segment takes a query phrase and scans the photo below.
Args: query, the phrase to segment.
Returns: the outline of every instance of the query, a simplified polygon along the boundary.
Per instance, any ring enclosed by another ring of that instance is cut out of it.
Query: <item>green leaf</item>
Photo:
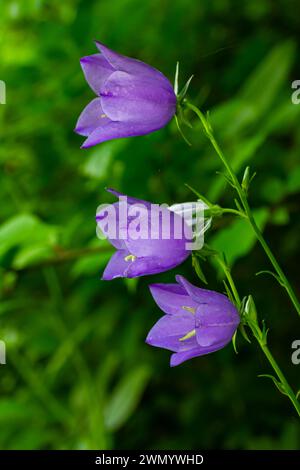
[[[292,65],[295,54],[295,46],[293,42],[289,41],[274,47],[270,53],[254,71],[245,84],[239,94],[240,98],[250,103],[253,103],[255,107],[256,113],[261,114],[265,112],[271,105],[274,101],[278,94],[278,92],[286,82]],[[262,91],[262,86],[264,87],[263,92]]]
[[[203,272],[198,258],[194,255],[192,257],[192,265],[196,273],[201,281],[207,285],[208,284],[205,276]]]
[[[2,426],[7,425],[13,420],[14,422],[19,424],[28,422],[31,418],[34,413],[38,411],[40,413],[41,410],[37,407],[27,403],[26,405],[22,402],[16,399],[12,398],[2,398],[0,401],[0,422]]]
[[[112,255],[113,251],[113,247],[111,252],[107,251],[103,252],[89,254],[82,257],[77,260],[74,264],[71,271],[71,276],[75,279],[83,275],[94,275],[98,273],[100,278],[100,273],[101,271]]]
[[[243,338],[249,343],[251,344],[251,341],[246,331],[245,327],[241,322],[238,328],[238,331],[242,334]]]
[[[87,176],[94,179],[101,180],[105,179],[108,175],[113,159],[124,149],[127,144],[127,140],[115,140],[113,141],[106,142],[99,146],[95,147],[88,159],[84,163],[82,166],[82,172]]]
[[[226,253],[227,260],[229,265],[233,265],[236,260],[248,254],[256,243],[256,237],[247,220],[243,219],[235,219],[232,224],[217,233],[212,239],[210,243],[211,246],[218,251]],[[261,230],[265,227],[268,219],[269,213],[265,207],[254,211],[253,212],[255,219]]]
[[[179,102],[180,101],[186,96],[189,86],[194,76],[195,75],[191,75],[185,84],[182,89],[177,96]]]
[[[299,166],[295,168],[290,172],[288,180],[287,187],[289,193],[294,193],[300,191],[300,166]],[[300,108],[300,106],[297,107]],[[296,107],[298,106],[293,106]]]
[[[289,98],[286,94],[286,86],[295,54],[295,47],[293,42],[288,41],[277,46],[267,55],[250,76],[234,100],[222,104],[212,110],[212,122],[217,134],[221,139],[221,143],[226,142],[225,152],[230,157],[233,168],[237,172],[255,156],[259,148],[266,140],[270,133],[285,126],[289,129],[289,123],[296,123],[299,118],[300,106],[291,106]],[[213,182],[208,193],[209,199],[217,201],[224,189],[223,183],[220,179]],[[261,93],[262,84],[268,84]],[[280,100],[278,95],[282,96]]]
[[[279,207],[275,209],[275,210],[272,214],[272,223],[278,225],[286,225],[289,221],[290,220],[289,213],[288,209],[284,207]]]
[[[232,338],[232,343],[235,353],[238,354],[237,348],[236,346],[236,342],[237,332],[236,330]]]
[[[19,269],[24,269],[24,268],[46,260],[53,255],[53,251],[51,247],[46,245],[38,245],[33,246],[27,246],[19,250],[19,251],[15,257],[13,263],[13,267],[18,270]]]
[[[174,92],[176,96],[177,96],[179,88],[179,74],[180,64],[178,60],[176,63],[175,77],[174,80]]]
[[[194,194],[198,197],[198,200],[204,202],[209,207],[211,207],[213,204],[209,201],[208,200],[205,196],[201,194],[195,189],[191,186],[189,184],[185,183],[185,186]]]
[[[0,226],[0,254],[4,253],[9,249],[14,246],[37,242],[38,240],[48,242],[55,240],[55,228],[48,226],[39,220],[36,216],[29,214],[21,214],[8,219],[5,223]]]
[[[261,342],[266,345],[267,343],[267,337],[269,332],[269,328],[266,327],[266,324],[264,319],[262,322],[263,325],[261,333]]]
[[[223,282],[227,296],[232,303],[235,303],[233,295],[226,281],[224,279]]]
[[[265,377],[271,379],[277,388],[282,394],[287,395],[288,395],[286,391],[285,390],[284,385],[280,382],[273,376],[270,374],[261,374],[257,376],[261,378]]]
[[[134,369],[125,376],[115,388],[107,405],[104,412],[105,425],[108,430],[115,431],[124,425],[136,408],[150,377],[150,371],[148,367],[144,366],[141,366]]]
[[[245,304],[244,311],[245,316],[253,322],[257,322],[257,313],[256,308],[252,295],[249,295],[247,299]]]
[[[50,247],[54,246],[57,242],[58,236],[58,232],[57,227],[49,225],[43,222],[37,217],[31,214],[21,214],[8,219],[5,223],[0,226],[0,256],[2,256],[12,248],[18,248],[22,252],[16,254],[15,260],[13,263],[16,268],[23,267],[31,263],[32,260],[40,257],[45,258],[47,249],[49,254]]]
[[[174,117],[177,128],[181,136],[188,146],[189,146],[193,145],[191,143],[185,135],[181,127],[180,119],[176,113],[174,116]]]
[[[129,293],[131,294],[135,294],[137,290],[139,278],[137,277],[135,278],[125,278],[123,279],[124,283],[125,284],[127,288]]]
[[[287,186],[285,181],[279,178],[272,175],[266,175],[263,186],[260,189],[261,194],[265,201],[272,204],[278,204],[284,197],[287,193]],[[273,216],[272,219],[273,221]]]
[[[264,270],[257,272],[256,275],[257,276],[264,274],[266,274],[270,275],[275,278],[278,283],[282,286],[284,287],[285,285],[281,280],[279,276],[273,272],[269,270]]]

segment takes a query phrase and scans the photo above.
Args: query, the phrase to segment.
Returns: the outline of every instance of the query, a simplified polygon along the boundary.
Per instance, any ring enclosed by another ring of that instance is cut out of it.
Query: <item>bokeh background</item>
[[[299,2],[290,0],[255,0],[248,2],[224,0],[26,0],[1,0],[0,5],[0,77],[7,85],[7,105],[0,105],[0,297],[0,339],[6,342],[7,365],[0,365],[0,449],[181,449],[299,449],[300,430],[293,408],[269,380],[256,377],[271,370],[254,342],[250,345],[238,337],[238,356],[231,346],[210,356],[199,358],[173,369],[169,368],[169,352],[145,345],[144,338],[161,313],[148,292],[148,282],[171,282],[179,272],[201,286],[188,260],[174,271],[136,281],[116,280],[109,283],[99,280],[112,248],[95,237],[95,210],[99,203],[114,201],[104,190],[108,185],[133,196],[158,202],[173,203],[195,199],[184,183],[188,183],[216,203],[231,206],[233,193],[218,171],[223,170],[197,124],[187,133],[194,143],[190,149],[179,136],[174,123],[152,135],[106,143],[87,150],[80,150],[81,137],[72,133],[79,113],[93,97],[80,69],[79,57],[97,52],[92,39],[98,39],[114,49],[152,64],[173,80],[176,61],[180,60],[182,85],[194,73],[189,94],[194,103],[211,112],[212,123],[226,153],[241,176],[247,164],[257,171],[250,197],[263,230],[299,294],[300,107],[291,103],[291,81],[300,79],[299,58],[300,34]],[[226,250],[241,294],[254,294],[260,315],[270,327],[269,344],[296,390],[300,388],[299,367],[291,363],[291,342],[300,337],[299,320],[284,292],[272,277],[254,275],[270,265],[245,225],[229,217],[215,221],[206,241]],[[211,289],[223,290],[222,279],[209,264],[202,266]]]

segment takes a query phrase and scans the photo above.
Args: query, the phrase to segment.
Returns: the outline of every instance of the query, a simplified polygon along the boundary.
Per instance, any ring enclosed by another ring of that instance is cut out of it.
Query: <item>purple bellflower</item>
[[[190,283],[182,276],[176,276],[177,284],[154,284],[150,286],[151,293],[156,303],[165,314],[154,326],[150,331],[145,341],[150,345],[167,349],[174,352],[171,357],[170,366],[176,366],[187,360],[219,350],[230,342],[240,322],[240,317],[236,308],[225,295],[212,291],[196,287]]]
[[[125,277],[129,278],[158,273],[169,270],[182,263],[191,253],[188,245],[193,237],[192,229],[186,223],[184,218],[164,206],[125,196],[115,190],[109,189],[108,191],[119,197],[119,201],[113,204],[98,208],[96,217],[97,225],[101,232],[117,250],[108,263],[102,276],[102,280],[110,280],[120,277]]]
[[[87,137],[81,148],[87,148],[108,140],[125,137],[143,135],[157,130],[165,126],[175,114],[176,108],[176,97],[172,86],[168,79],[158,70],[138,60],[123,56],[111,50],[104,45],[96,41],[96,45],[100,52],[89,56],[83,57],[80,61],[86,80],[97,96],[86,107],[81,114],[76,125],[75,132]]]

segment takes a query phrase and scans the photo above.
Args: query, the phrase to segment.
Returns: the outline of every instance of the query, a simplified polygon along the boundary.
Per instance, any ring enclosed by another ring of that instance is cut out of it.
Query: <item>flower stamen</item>
[[[195,336],[196,334],[196,329],[193,329],[184,336],[179,339],[179,341],[184,341],[190,338]]]
[[[182,306],[182,310],[183,309],[190,312],[190,313],[195,314],[196,310],[195,308],[190,307],[186,306]]]
[[[126,255],[128,256],[124,257],[124,259],[126,262],[130,261],[134,262],[137,258],[137,256],[130,254],[131,255]]]

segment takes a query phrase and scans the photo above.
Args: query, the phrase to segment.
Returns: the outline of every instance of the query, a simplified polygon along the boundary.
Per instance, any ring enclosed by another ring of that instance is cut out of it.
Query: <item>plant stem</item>
[[[266,335],[264,335],[259,326],[257,322],[254,327],[250,322],[247,324],[251,330],[258,343],[260,347],[277,376],[280,382],[283,387],[286,394],[292,403],[300,418],[300,403],[297,398],[293,390],[289,384],[278,364],[268,347],[266,339]],[[233,279],[231,273],[230,269],[219,255],[215,255],[217,261],[219,265],[222,269],[231,288],[235,300],[238,307],[238,309],[241,305],[241,300]]]
[[[114,249],[109,245],[104,245],[106,246],[101,246],[81,248],[76,249],[66,250],[60,248],[56,248],[54,256],[44,260],[40,263],[31,265],[20,269],[20,271],[32,271],[57,265],[62,263],[71,262],[81,258],[95,254],[112,254]]]
[[[277,362],[270,351],[267,345],[268,344],[260,343],[260,346],[265,355],[272,367],[281,383],[284,387],[286,393],[293,405],[299,417],[300,417],[300,403],[297,398],[291,387],[285,377]]]
[[[229,208],[222,208],[222,212],[225,213],[233,214],[238,216],[241,217],[245,217],[245,213],[244,215],[241,211],[235,209]]]
[[[238,308],[240,308],[241,304],[241,300],[238,292],[232,277],[230,269],[224,261],[220,256],[216,255],[216,259],[219,265],[223,271],[230,286],[236,303]]]
[[[214,136],[211,126],[201,111],[197,107],[186,101],[186,106],[194,112],[200,120],[205,130],[205,132],[216,152],[226,169],[231,179],[232,184],[237,192],[248,220],[255,234],[257,239],[260,243],[271,263],[277,274],[279,282],[286,290],[290,299],[300,317],[300,304],[294,291],[287,278],[266,241],[255,220],[248,202],[247,196],[238,179],[231,165],[224,154]]]

